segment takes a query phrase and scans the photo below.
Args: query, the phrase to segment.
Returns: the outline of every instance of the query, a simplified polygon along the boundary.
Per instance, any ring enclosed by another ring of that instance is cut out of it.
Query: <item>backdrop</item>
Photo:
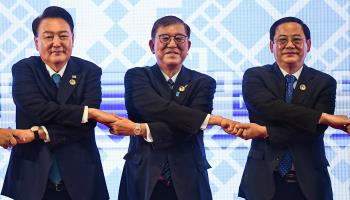
[[[165,15],[176,15],[188,23],[192,30],[191,38],[192,47],[185,63],[188,67],[210,75],[217,80],[217,89],[214,101],[214,113],[240,121],[248,121],[246,109],[241,94],[242,73],[248,68],[273,62],[273,57],[268,48],[269,28],[274,21],[285,16],[296,16],[304,20],[311,30],[312,40],[312,49],[307,59],[307,65],[330,74],[337,79],[337,90],[336,113],[350,115],[350,108],[350,0],[344,0],[205,0],[173,0],[169,1],[143,0],[86,0],[82,1],[66,0],[58,1],[40,0],[0,0],[0,127],[15,127],[15,109],[11,94],[11,66],[22,58],[37,54],[34,47],[31,29],[31,21],[50,5],[58,5],[67,9],[73,16],[75,23],[75,44],[73,54],[96,63],[103,69],[102,83],[103,95],[102,110],[125,116],[123,76],[128,68],[138,66],[153,65],[155,60],[148,47],[148,42],[152,25],[156,19]],[[220,129],[215,127],[205,130],[205,143],[208,159],[212,167],[209,171],[211,187],[215,200],[226,200],[238,199],[237,193],[250,142],[226,134]],[[350,140],[347,135],[339,131],[329,128],[325,136],[326,151],[330,164],[329,170],[333,185],[334,199],[350,199]],[[124,162],[123,157],[127,150],[129,137],[111,136],[103,125],[99,124],[96,128],[97,143],[100,151],[111,199],[117,199],[120,178]],[[6,170],[10,151],[1,149],[0,154],[0,187]]]

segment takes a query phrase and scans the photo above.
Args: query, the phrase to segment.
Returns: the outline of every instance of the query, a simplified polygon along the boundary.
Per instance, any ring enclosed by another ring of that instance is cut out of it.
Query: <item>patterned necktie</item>
[[[169,185],[171,182],[171,173],[168,160],[167,159],[163,165],[161,173],[161,175],[160,179],[164,181]],[[170,78],[167,82],[169,87],[171,88],[169,89],[173,89],[174,83],[175,82],[171,79]]]
[[[54,154],[53,155],[53,163],[51,167],[49,175],[49,179],[52,183],[57,184],[62,180],[58,166],[58,163],[56,158]],[[55,83],[57,88],[59,88],[59,85],[61,81],[61,76],[57,73],[56,73],[52,75],[52,79],[54,83]]]
[[[171,88],[169,89],[173,89],[174,85],[174,81],[171,79],[170,78],[167,82],[169,87]]]
[[[286,175],[291,168],[292,167],[293,159],[290,151],[287,149],[284,153],[278,166],[278,170],[280,174],[282,177]],[[296,80],[296,77],[288,74],[288,75],[285,76],[286,82],[286,88],[285,101],[288,103],[290,103],[292,99],[293,95],[293,91],[294,89],[293,85]]]

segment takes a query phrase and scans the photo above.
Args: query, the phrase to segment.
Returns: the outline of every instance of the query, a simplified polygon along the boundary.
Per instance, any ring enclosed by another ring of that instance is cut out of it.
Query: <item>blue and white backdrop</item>
[[[185,20],[192,29],[192,47],[185,63],[188,67],[210,75],[216,79],[218,84],[214,102],[214,113],[240,121],[248,121],[246,109],[241,94],[242,73],[248,68],[274,62],[268,47],[268,33],[270,25],[276,20],[285,16],[297,16],[304,20],[311,29],[313,46],[307,60],[308,65],[332,75],[338,81],[336,108],[336,114],[350,114],[350,0],[201,0],[174,0],[170,1],[144,0],[87,0],[83,1],[65,0],[57,1],[51,0],[0,0],[0,127],[15,127],[15,109],[11,94],[11,65],[21,59],[37,53],[34,47],[31,29],[31,21],[50,5],[59,5],[69,10],[73,17],[76,25],[74,55],[97,63],[103,70],[102,82],[103,96],[102,110],[125,116],[123,78],[127,68],[155,64],[154,56],[148,49],[151,26],[156,19],[165,15],[176,15]],[[208,159],[212,167],[209,171],[211,187],[215,200],[226,200],[238,199],[237,192],[250,142],[227,135],[216,126],[205,131],[205,143]],[[329,128],[325,136],[326,151],[330,164],[329,170],[333,185],[334,199],[350,199],[350,138],[340,131]],[[126,153],[129,137],[111,136],[103,125],[97,125],[96,130],[98,147],[100,151],[111,199],[117,199],[120,178],[124,161],[122,157]],[[9,157],[9,150],[0,150],[0,186],[1,188]]]

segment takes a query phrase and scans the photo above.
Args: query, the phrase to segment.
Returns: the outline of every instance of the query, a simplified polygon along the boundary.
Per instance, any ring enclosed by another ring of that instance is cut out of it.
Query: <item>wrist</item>
[[[47,139],[47,136],[43,128],[41,127],[39,127],[38,134],[39,134],[39,138],[44,141],[48,140]]]
[[[211,114],[209,120],[208,125],[216,125],[221,126],[221,121],[222,123],[223,118],[222,116],[212,115]]]

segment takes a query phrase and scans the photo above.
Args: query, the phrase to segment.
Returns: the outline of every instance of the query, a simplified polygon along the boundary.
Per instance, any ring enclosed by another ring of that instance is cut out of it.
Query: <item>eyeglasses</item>
[[[160,35],[158,36],[161,43],[167,44],[170,43],[172,37],[174,39],[175,43],[180,44],[184,43],[186,41],[187,37],[187,36],[179,34],[175,35],[176,36],[172,36],[165,34]]]
[[[295,46],[299,46],[303,44],[304,38],[300,37],[293,37],[292,36],[291,41]],[[274,41],[278,43],[278,45],[283,46],[287,45],[290,40],[286,37],[282,37],[277,39]]]

